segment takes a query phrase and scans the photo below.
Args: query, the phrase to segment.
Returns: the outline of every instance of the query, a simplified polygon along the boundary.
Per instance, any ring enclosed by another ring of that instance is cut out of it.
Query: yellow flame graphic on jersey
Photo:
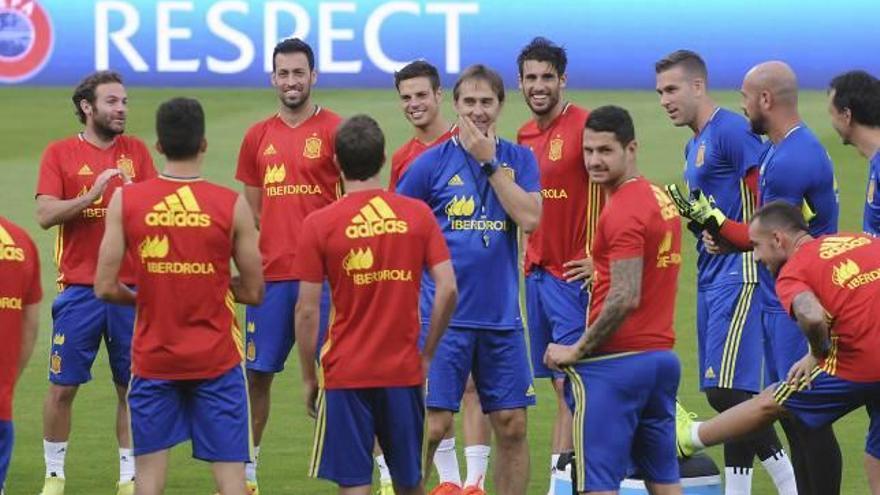
[[[167,236],[156,236],[154,237],[146,236],[139,246],[139,252],[142,261],[149,258],[162,258],[166,257],[169,251],[169,244]]]
[[[860,268],[852,259],[848,259],[833,268],[832,278],[832,282],[837,285],[843,287],[846,282],[861,272]]]
[[[356,270],[366,270],[372,268],[374,260],[373,254],[370,248],[368,247],[365,249],[352,249],[343,261],[343,267],[347,274]]]
[[[475,205],[473,197],[462,196],[460,199],[457,195],[445,206],[445,213],[449,216],[472,216],[475,209]]]
[[[267,167],[264,178],[264,185],[281,183],[285,180],[286,176],[286,170],[283,163],[276,165],[271,165]]]

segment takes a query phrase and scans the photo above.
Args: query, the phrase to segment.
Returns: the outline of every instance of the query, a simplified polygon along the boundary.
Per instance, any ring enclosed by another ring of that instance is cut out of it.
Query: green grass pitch
[[[44,471],[41,441],[41,408],[47,385],[46,359],[51,328],[50,311],[55,273],[52,261],[54,230],[42,231],[35,222],[33,194],[40,156],[47,143],[79,131],[67,88],[4,88],[0,93],[0,108],[5,109],[0,130],[0,213],[25,227],[33,235],[41,251],[45,292],[38,345],[33,358],[18,386],[15,407],[16,446],[7,484],[10,495],[34,495],[40,490]],[[129,88],[130,106],[128,132],[154,143],[153,114],[160,101],[179,95],[200,98],[207,113],[208,153],[204,171],[206,178],[240,189],[233,177],[238,148],[247,126],[273,113],[278,102],[271,90],[158,89]],[[332,484],[306,478],[312,439],[313,422],[306,415],[301,400],[298,364],[293,356],[275,383],[271,419],[263,440],[259,481],[263,494],[335,494]],[[114,424],[115,398],[103,350],[94,368],[94,380],[81,388],[74,407],[74,422],[66,467],[68,495],[114,493],[118,470]],[[690,131],[672,127],[652,92],[627,92],[568,92],[569,99],[590,108],[609,103],[621,105],[632,111],[640,144],[640,171],[657,183],[679,180],[683,165],[683,145]],[[817,132],[833,158],[840,187],[842,230],[859,230],[864,199],[865,161],[851,148],[844,148],[828,122],[825,94],[805,91],[801,96],[802,118]],[[693,242],[686,242],[676,313],[677,351],[684,367],[679,397],[703,418],[712,411],[698,390],[694,324],[695,286]],[[410,136],[409,126],[402,116],[393,91],[322,90],[316,87],[313,100],[345,116],[364,111],[378,119],[387,136],[387,156]],[[555,408],[549,382],[537,383],[538,406],[529,411],[529,442],[532,466],[529,494],[545,494],[547,488],[551,425]],[[869,492],[862,468],[862,451],[867,426],[865,413],[855,412],[835,426],[844,455],[843,493],[855,495]],[[214,489],[208,465],[191,459],[189,445],[181,445],[173,451],[166,493],[173,494],[209,494]],[[511,140],[528,113],[520,95],[511,90],[499,123],[499,134]],[[767,474],[756,464],[754,494],[775,493]],[[738,110],[740,97],[732,91],[715,94],[720,104]],[[718,462],[722,449],[716,448],[710,451]],[[452,117],[451,106],[446,106],[445,115]]]

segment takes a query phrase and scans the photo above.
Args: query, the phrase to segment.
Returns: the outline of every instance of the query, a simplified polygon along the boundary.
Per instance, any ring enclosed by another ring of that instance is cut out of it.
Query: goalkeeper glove
[[[690,220],[688,227],[692,230],[708,230],[711,234],[716,234],[726,219],[724,213],[715,205],[714,200],[703,194],[699,188],[692,191],[688,200],[676,184],[665,185],[668,195],[679,211],[680,215]]]
[[[723,224],[727,219],[723,212],[717,207],[713,199],[703,194],[700,189],[696,189],[691,192],[691,200],[693,220],[702,226],[711,233],[717,233]]]

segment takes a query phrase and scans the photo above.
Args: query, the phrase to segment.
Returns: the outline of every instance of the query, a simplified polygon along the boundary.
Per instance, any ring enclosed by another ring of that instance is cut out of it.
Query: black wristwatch
[[[481,163],[481,169],[486,176],[490,177],[497,171],[499,167],[499,163],[497,159],[498,158],[494,158],[490,161],[484,162]]]

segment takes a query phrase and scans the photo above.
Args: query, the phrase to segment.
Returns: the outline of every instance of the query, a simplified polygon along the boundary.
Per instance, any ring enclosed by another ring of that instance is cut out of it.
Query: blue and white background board
[[[880,6],[877,0],[730,0],[708,1],[680,0],[265,0],[0,0],[0,81],[7,84],[72,85],[88,72],[110,68],[122,72],[128,84],[156,86],[265,86],[271,67],[271,51],[279,38],[301,36],[314,47],[321,87],[391,87],[393,71],[408,61],[423,57],[438,66],[447,85],[468,65],[482,62],[500,71],[512,87],[518,78],[515,60],[518,50],[534,36],[545,35],[568,48],[570,88],[653,89],[654,82],[653,62],[672,50],[685,47],[700,52],[709,64],[711,86],[737,89],[746,70],[758,62],[779,58],[792,64],[804,87],[823,88],[835,74],[856,67],[880,74],[880,37],[875,36]]]

